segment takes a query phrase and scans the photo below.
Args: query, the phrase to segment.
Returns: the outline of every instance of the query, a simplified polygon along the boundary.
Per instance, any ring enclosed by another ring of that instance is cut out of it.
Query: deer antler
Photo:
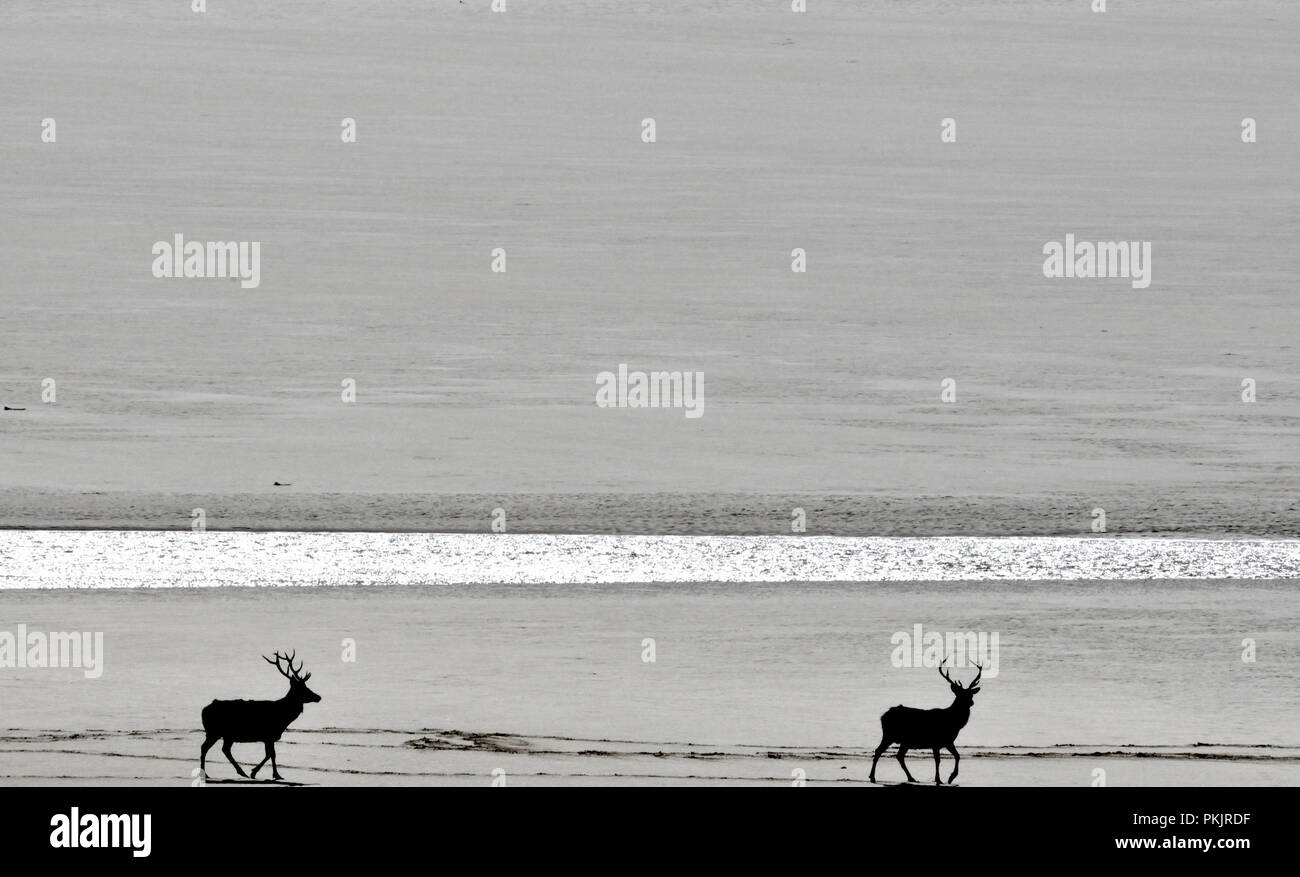
[[[310,672],[304,675],[300,675],[304,667],[304,662],[299,662],[298,668],[294,670],[291,664],[291,671],[296,679],[304,683],[310,678],[311,674]]]
[[[264,660],[276,667],[277,671],[287,678],[294,679],[296,675],[293,671],[292,663],[293,658],[296,654],[296,649],[291,656],[284,656],[278,650],[274,653],[275,657],[274,660],[263,655]],[[282,667],[280,663],[283,659],[286,663],[288,668]]]
[[[976,666],[978,671],[976,677],[969,683],[963,686],[960,682],[956,682],[944,671],[943,667],[947,660],[946,655],[939,666],[939,671],[942,677],[951,684],[968,690],[973,688],[978,684],[982,674],[982,665],[974,661],[970,662]]]
[[[278,651],[274,652],[275,660],[262,655],[267,662],[272,664],[286,678],[304,683],[309,680],[312,675],[309,671],[306,675],[300,675],[304,665],[303,661],[299,663],[296,669],[293,664],[296,654],[296,649],[288,656],[284,656]],[[280,663],[283,660],[287,666],[282,667]]]
[[[264,655],[262,656],[264,660],[276,667],[277,671],[281,673],[281,675],[287,675],[280,664],[282,657],[278,651],[276,651],[274,660]]]

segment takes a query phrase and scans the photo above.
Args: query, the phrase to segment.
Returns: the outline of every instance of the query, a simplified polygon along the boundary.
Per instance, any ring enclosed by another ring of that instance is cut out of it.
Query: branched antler
[[[943,669],[949,656],[945,656],[938,669],[942,677],[952,685],[968,690],[974,688],[979,682],[982,672],[982,665],[973,661],[972,662],[978,669],[976,677],[968,684],[963,686],[960,682],[955,681]]]
[[[304,666],[301,661],[296,669],[292,664],[296,655],[296,649],[289,656],[285,656],[276,650],[274,660],[265,656],[262,658],[274,666],[285,678],[305,683],[311,676],[310,672],[303,676],[299,675]],[[280,663],[283,659],[286,666],[282,667]]]
[[[960,684],[955,682],[944,670],[944,663],[946,665],[947,657],[946,654],[938,668],[941,676],[951,684]]]

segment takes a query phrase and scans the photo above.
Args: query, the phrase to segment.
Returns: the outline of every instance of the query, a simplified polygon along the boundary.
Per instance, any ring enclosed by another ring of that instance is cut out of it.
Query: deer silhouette
[[[948,780],[950,786],[958,773],[960,757],[955,747],[955,738],[968,721],[982,671],[982,665],[974,664],[978,669],[975,679],[965,687],[951,678],[944,670],[946,655],[938,669],[942,677],[948,682],[955,699],[948,708],[922,709],[898,705],[887,710],[881,717],[882,739],[875,751],[869,779],[874,784],[876,764],[882,753],[893,743],[898,743],[897,759],[909,782],[915,782],[905,763],[905,753],[911,748],[932,749],[935,762],[935,784],[942,785],[939,772],[941,748],[946,748],[954,757],[954,768]]]
[[[234,742],[264,742],[266,756],[252,771],[251,777],[255,779],[258,772],[268,759],[272,763],[273,779],[282,780],[276,765],[275,745],[288,725],[302,713],[304,704],[318,702],[322,699],[306,686],[311,674],[301,675],[302,663],[295,669],[293,663],[296,651],[286,657],[276,651],[274,660],[263,655],[290,683],[289,691],[280,700],[215,700],[203,708],[201,715],[206,737],[201,749],[201,768],[206,773],[205,762],[207,753],[218,738],[223,740],[222,751],[240,776],[248,776],[233,757],[231,747]]]

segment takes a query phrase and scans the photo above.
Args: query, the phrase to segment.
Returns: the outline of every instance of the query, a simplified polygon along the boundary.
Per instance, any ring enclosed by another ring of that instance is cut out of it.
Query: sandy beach
[[[284,735],[279,764],[286,779],[313,784],[487,784],[498,767],[516,784],[783,783],[800,767],[817,784],[863,784],[885,709],[898,703],[941,708],[953,699],[933,668],[894,666],[892,636],[922,622],[927,629],[997,631],[1001,645],[958,744],[963,756],[958,783],[1091,785],[1096,767],[1115,785],[1300,783],[1300,752],[1290,719],[1300,628],[1294,582],[1204,582],[912,583],[569,585],[217,588],[0,591],[0,629],[102,631],[102,673],[90,679],[78,668],[0,668],[5,730],[0,733],[0,775],[7,784],[52,782],[184,784],[198,763],[200,708],[214,698],[277,698],[285,683],[259,656],[293,648],[304,659],[321,702],[310,704]],[[908,763],[919,780],[933,775],[928,753],[912,753]],[[208,766],[214,780],[235,777],[215,749]],[[879,780],[902,780],[892,753],[880,762]],[[246,768],[261,758],[260,745],[234,747]],[[1243,662],[1241,641],[1256,640],[1257,660]],[[655,661],[644,661],[645,639],[654,639]]]
[[[289,732],[277,747],[283,782],[240,779],[215,749],[206,776],[198,777],[195,750],[201,730],[162,729],[149,732],[11,733],[0,735],[0,781],[7,785],[193,786],[197,781],[217,789],[275,786],[564,786],[795,786],[887,789],[907,785],[892,753],[881,759],[876,783],[870,783],[871,748],[822,750],[791,747],[688,745],[658,742],[561,739],[423,729],[393,730],[326,729]],[[957,786],[1095,786],[1101,770],[1106,786],[1293,786],[1300,783],[1300,749],[1260,750],[1140,747],[1093,750],[1088,747],[1008,752],[964,748]],[[928,753],[910,753],[909,766],[919,786],[932,786],[933,764]],[[235,747],[247,770],[260,759],[259,746]],[[941,767],[945,782],[953,764],[946,755]]]

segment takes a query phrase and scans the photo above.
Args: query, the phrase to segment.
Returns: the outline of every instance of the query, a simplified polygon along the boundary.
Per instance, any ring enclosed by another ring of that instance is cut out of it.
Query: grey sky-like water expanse
[[[130,0],[110,5],[7,2],[0,14],[0,180],[3,184],[0,397],[17,411],[0,413],[0,483],[19,526],[76,525],[78,498],[102,491],[120,500],[107,526],[130,524],[133,495],[273,496],[275,480],[311,496],[469,493],[781,493],[985,497],[934,526],[961,531],[1000,498],[1051,497],[1139,496],[1164,510],[1157,529],[1295,535],[1295,432],[1300,410],[1295,271],[1300,8],[1290,2],[1117,4],[1100,16],[1083,3],[818,3],[804,16],[779,3],[515,2],[504,16],[456,3],[216,3],[207,14]],[[596,407],[596,375],[619,366],[704,372],[705,414]],[[1065,237],[1153,242],[1153,282],[1044,278],[1042,246]],[[153,277],[151,246],[180,233],[193,240],[261,241],[261,283]],[[1258,142],[1242,143],[1242,118],[1257,119]],[[57,120],[57,143],[41,142],[42,119]],[[956,119],[957,142],[940,142],[942,119]],[[657,142],[641,142],[643,118],[657,119]],[[357,121],[357,142],[340,142],[342,119]],[[506,274],[490,270],[495,247],[510,255]],[[807,251],[807,273],[791,272],[793,248]],[[1242,380],[1256,381],[1257,402],[1242,403]],[[356,402],[341,401],[342,380],[356,380]],[[956,402],[940,401],[943,379],[955,380]],[[42,401],[44,380],[57,382],[57,403]],[[288,528],[315,526],[304,512]]]

